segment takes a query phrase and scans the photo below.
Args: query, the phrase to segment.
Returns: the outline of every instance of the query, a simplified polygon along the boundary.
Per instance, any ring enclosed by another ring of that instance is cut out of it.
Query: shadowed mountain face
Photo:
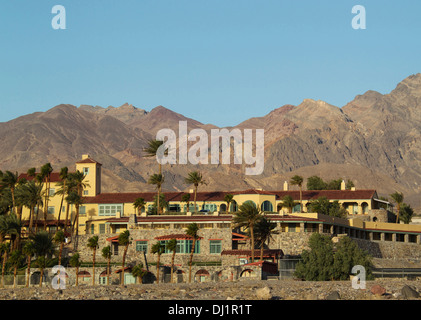
[[[382,194],[387,195],[397,190],[404,192],[406,199],[416,207],[421,205],[418,195],[421,182],[421,73],[404,79],[392,92],[384,95],[374,91],[368,91],[341,108],[329,104],[323,101],[305,100],[298,106],[285,105],[263,116],[252,118],[228,129],[265,129],[265,170],[261,176],[244,176],[244,165],[163,165],[166,181],[164,190],[187,190],[192,187],[184,184],[184,178],[190,170],[202,170],[208,182],[208,186],[201,186],[202,190],[234,190],[260,187],[268,190],[281,189],[284,181],[298,173],[306,178],[317,174],[326,180],[340,178],[353,180],[357,188],[375,188]],[[38,167],[47,162],[51,162],[56,171],[66,165],[73,169],[75,162],[86,152],[103,164],[104,178],[104,191],[121,191],[154,190],[147,182],[148,177],[157,171],[156,159],[144,158],[142,150],[146,145],[148,139],[155,138],[159,129],[166,128],[173,129],[178,136],[179,121],[187,121],[188,129],[204,129],[210,135],[211,129],[219,129],[211,124],[204,124],[160,106],[148,112],[127,103],[119,107],[112,107],[59,105],[45,112],[34,113],[0,124],[1,142],[0,169],[25,171],[31,167]]]

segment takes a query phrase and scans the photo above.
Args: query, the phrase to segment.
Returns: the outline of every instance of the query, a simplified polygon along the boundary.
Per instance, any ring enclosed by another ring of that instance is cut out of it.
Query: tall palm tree
[[[60,180],[60,182],[56,184],[62,187],[55,193],[58,195],[62,195],[61,199],[58,217],[57,220],[57,228],[59,227],[59,223],[60,221],[63,204],[65,197],[68,193],[67,183],[68,175],[68,167],[62,167],[59,174]]]
[[[133,204],[134,207],[137,211],[139,216],[141,214],[141,210],[146,207],[146,203],[144,199],[145,198],[138,197],[140,198],[137,198]]]
[[[261,220],[262,216],[259,209],[254,202],[246,201],[239,207],[239,211],[234,214],[233,218],[234,228],[240,228],[242,227],[249,231],[251,239],[251,244],[250,242],[251,250],[251,259],[254,263],[254,249],[255,245],[254,234],[254,226]]]
[[[23,246],[22,250],[23,254],[27,257],[27,272],[26,283],[26,287],[29,287],[30,275],[31,261],[32,257],[36,254],[34,242],[30,240],[27,240]]]
[[[160,212],[160,197],[162,185],[164,182],[164,178],[162,174],[152,174],[154,175],[150,176],[148,183],[156,186],[157,190],[157,213],[159,216]]]
[[[155,140],[153,139],[148,141],[148,146],[142,150],[146,153],[145,157],[156,157],[159,148],[164,142],[159,140]],[[160,162],[159,165],[159,174],[162,174],[162,166]]]
[[[268,246],[268,248],[273,234],[277,234],[278,232],[276,229],[277,226],[276,223],[272,223],[267,217],[263,216],[254,227],[254,230],[255,236],[260,245],[260,260],[263,261],[263,255],[264,245],[266,241]]]
[[[125,263],[127,251],[130,243],[130,234],[129,230],[125,230],[125,231],[119,234],[118,241],[119,245],[123,245],[124,247],[123,257],[122,262],[122,278],[121,285],[124,285]]]
[[[112,254],[111,246],[109,245],[102,249],[102,257],[107,260],[107,285],[109,285],[110,271],[111,260]]]
[[[131,271],[132,275],[136,278],[138,279],[139,284],[142,284],[143,280],[143,278],[148,272],[148,271],[143,269],[143,265],[144,264],[140,263],[139,264],[133,267]]]
[[[177,241],[176,239],[172,239],[168,241],[166,245],[167,250],[172,252],[171,265],[171,272],[170,283],[174,282],[173,281],[173,280],[174,262],[177,249]]]
[[[79,222],[79,207],[83,204],[84,200],[83,195],[83,190],[89,186],[88,181],[85,181],[86,175],[78,170],[72,173],[68,174],[68,183],[71,184],[71,190],[68,195],[66,199],[70,199],[75,206],[76,210],[75,218],[72,227],[72,235],[76,229],[76,236],[78,236]],[[76,228],[75,230],[75,226],[76,224]]]
[[[13,250],[11,254],[9,260],[9,262],[13,268],[14,272],[13,273],[13,280],[14,278],[13,284],[14,289],[16,286],[16,280],[17,270],[21,264],[23,259],[23,256],[21,251],[19,250]]]
[[[152,246],[151,251],[152,254],[157,254],[157,284],[161,283],[160,282],[160,257],[163,252],[164,254],[165,248],[164,244],[163,246],[160,241],[158,241]]]
[[[76,281],[75,285],[78,286],[78,281],[79,267],[80,267],[82,263],[80,260],[80,256],[77,252],[73,254],[69,260],[69,263],[71,266],[76,268],[75,272],[76,274]]]
[[[300,192],[300,213],[304,212],[303,211],[302,194],[302,189],[303,181],[304,181],[303,177],[299,176],[300,175],[296,175],[292,177],[290,181],[291,185],[295,185],[299,186]]]
[[[53,172],[53,169],[50,163],[45,163],[41,168],[40,176],[41,174],[41,176],[44,180],[46,188],[45,192],[45,196],[44,203],[45,203],[44,210],[44,230],[48,229],[47,228],[47,223],[48,207],[50,195],[50,193],[51,173]]]
[[[194,190],[194,209],[196,213],[197,211],[196,203],[197,197],[197,192],[198,186],[203,184],[207,184],[207,183],[203,178],[202,174],[198,171],[193,171],[188,174],[189,175],[185,178],[185,182],[188,184],[193,184],[195,189]]]
[[[30,238],[34,243],[34,248],[37,256],[36,263],[41,270],[39,287],[43,286],[42,285],[42,281],[44,273],[44,270],[47,264],[47,257],[54,254],[54,247],[53,240],[51,235],[45,231],[42,231],[37,233],[30,236]]]
[[[87,242],[87,247],[91,249],[93,251],[92,262],[93,262],[92,271],[93,275],[92,276],[92,285],[95,285],[95,269],[96,255],[96,251],[98,247],[98,236],[94,236],[90,238],[89,238]]]
[[[390,195],[390,196],[397,205],[397,212],[396,223],[399,223],[399,218],[400,208],[403,202],[404,198],[404,197],[403,193],[397,192],[394,193]]]
[[[192,238],[192,245],[189,260],[189,283],[191,282],[192,264],[194,251],[195,251],[196,242],[199,238],[199,237],[198,233],[199,229],[198,225],[196,223],[192,223],[188,225],[186,229],[186,234]]]
[[[233,201],[234,196],[231,194],[227,194],[224,196],[224,200],[227,204],[227,210],[226,210],[229,214],[230,210],[230,205]]]
[[[6,171],[2,176],[1,183],[3,187],[7,187],[10,189],[12,197],[12,209],[15,214],[17,214],[16,208],[15,193],[15,189],[18,183],[18,172],[14,173],[10,171]]]

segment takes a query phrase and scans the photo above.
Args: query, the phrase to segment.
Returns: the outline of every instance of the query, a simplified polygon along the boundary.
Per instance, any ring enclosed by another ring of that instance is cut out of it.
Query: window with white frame
[[[99,204],[98,207],[99,216],[116,216],[117,212],[119,212],[123,214],[123,204]]]

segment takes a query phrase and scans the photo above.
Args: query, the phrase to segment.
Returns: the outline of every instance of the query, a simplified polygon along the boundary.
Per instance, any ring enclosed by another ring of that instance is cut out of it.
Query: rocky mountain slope
[[[282,188],[283,183],[296,173],[305,176],[318,175],[326,179],[339,178],[352,179],[358,188],[375,188],[382,194],[387,195],[397,190],[404,192],[407,200],[416,207],[421,205],[419,196],[421,180],[421,73],[405,78],[392,92],[384,95],[374,91],[368,91],[341,108],[319,101],[307,99],[297,106],[285,105],[263,116],[252,118],[228,129],[265,129],[265,168],[263,174],[258,176],[244,176],[244,165],[165,165],[163,169],[166,177],[165,190],[187,190],[192,187],[184,184],[184,177],[193,169],[202,170],[208,182],[203,190],[229,190],[258,187],[268,190]],[[154,138],[158,129],[169,128],[178,133],[178,121],[187,121],[189,129],[203,129],[210,134],[210,130],[218,127],[210,124],[204,124],[160,106],[148,112],[127,103],[119,107],[112,107],[59,105],[45,112],[38,112],[20,117],[0,125],[1,142],[0,169],[26,171],[29,167],[38,166],[50,161],[57,170],[65,164],[74,169],[74,162],[86,152],[103,164],[105,191],[117,191],[154,190],[147,182],[148,177],[157,171],[156,160],[143,157],[142,150],[148,139]]]

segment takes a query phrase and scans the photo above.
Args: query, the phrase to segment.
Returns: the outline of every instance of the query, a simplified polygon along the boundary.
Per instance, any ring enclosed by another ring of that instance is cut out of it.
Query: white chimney
[[[341,190],[346,190],[346,184],[344,180],[342,180],[341,185]]]
[[[283,187],[284,191],[288,191],[289,187],[287,180],[286,182],[285,180],[284,185]]]

